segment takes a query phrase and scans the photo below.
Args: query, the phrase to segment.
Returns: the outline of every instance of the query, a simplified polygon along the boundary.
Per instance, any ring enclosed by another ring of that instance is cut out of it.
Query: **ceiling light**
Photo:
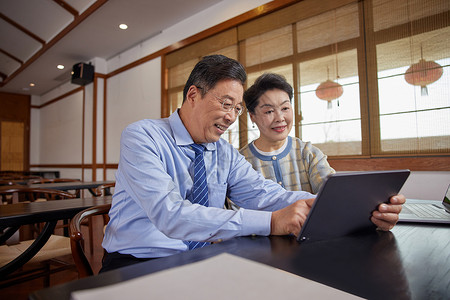
[[[128,26],[127,24],[120,24],[119,27],[120,29],[125,30],[129,27]]]
[[[36,85],[34,83],[30,83],[29,85],[30,87],[34,87]]]
[[[62,70],[66,67],[65,66],[60,64],[58,66],[57,64],[57,68],[60,70]]]

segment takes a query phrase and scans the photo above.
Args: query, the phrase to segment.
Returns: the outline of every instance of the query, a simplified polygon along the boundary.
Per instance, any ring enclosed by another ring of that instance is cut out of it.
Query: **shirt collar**
[[[191,136],[181,120],[177,108],[177,110],[170,115],[168,119],[169,119],[169,123],[172,130],[174,139],[177,146],[187,146],[193,143],[195,143],[194,142]],[[204,143],[205,148],[210,151],[214,151],[216,148],[216,143]]]
[[[292,137],[288,135],[287,140],[286,146],[284,149],[281,153],[275,154],[265,155],[260,152],[256,147],[253,142],[249,144],[249,148],[252,154],[259,159],[263,161],[269,161],[274,160],[274,157],[278,158],[276,159],[281,159],[287,156],[290,152],[292,148]]]

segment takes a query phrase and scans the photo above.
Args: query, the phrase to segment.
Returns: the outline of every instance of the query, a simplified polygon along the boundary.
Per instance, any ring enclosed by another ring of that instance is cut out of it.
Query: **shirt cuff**
[[[253,235],[257,235],[266,236],[270,235],[271,227],[271,218],[272,212],[264,211],[259,211],[240,208],[242,215],[242,221],[243,219],[242,228],[242,236]]]

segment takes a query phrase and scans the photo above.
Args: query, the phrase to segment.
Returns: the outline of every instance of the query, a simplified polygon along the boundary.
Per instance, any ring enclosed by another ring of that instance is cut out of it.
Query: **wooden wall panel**
[[[1,159],[0,166],[0,170],[5,171],[24,171],[24,127],[25,127],[23,122],[2,121],[0,124],[1,141],[0,148],[1,149],[0,154]]]
[[[14,166],[10,165],[6,162],[12,162],[11,157],[7,158],[2,155],[4,154],[10,156],[10,155],[17,156],[17,155],[22,156],[22,168],[18,167],[16,159],[13,160],[15,169],[27,170],[29,169],[30,129],[30,120],[31,98],[30,96],[17,94],[5,93],[0,93],[0,120],[2,124],[6,126],[4,133],[9,132],[5,137],[5,141],[3,141],[3,137],[0,135],[0,144],[5,148],[8,144],[10,149],[1,149],[2,156],[0,160],[0,161],[7,164],[0,169],[5,170]],[[19,132],[22,137],[21,141],[17,141],[17,135]],[[15,137],[11,139],[11,134],[12,132]],[[18,147],[22,147],[21,151],[15,148]],[[13,145],[10,145],[12,141]]]

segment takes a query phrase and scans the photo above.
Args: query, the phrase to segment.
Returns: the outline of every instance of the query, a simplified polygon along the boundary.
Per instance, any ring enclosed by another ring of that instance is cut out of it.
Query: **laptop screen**
[[[443,200],[443,203],[442,203],[445,208],[449,213],[450,211],[450,185],[449,185]]]

